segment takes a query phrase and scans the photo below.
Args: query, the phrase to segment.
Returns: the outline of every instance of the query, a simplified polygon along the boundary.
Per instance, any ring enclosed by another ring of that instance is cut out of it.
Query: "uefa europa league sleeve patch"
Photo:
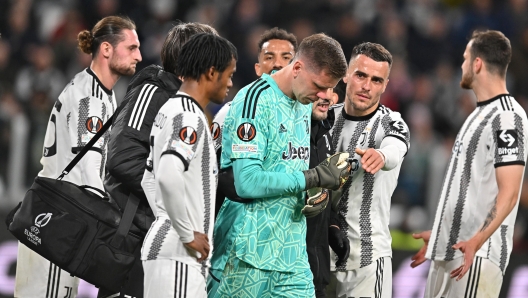
[[[499,156],[510,155],[515,155],[519,154],[518,138],[516,130],[496,130],[497,142],[497,148]]]
[[[197,139],[197,135],[196,131],[193,127],[187,126],[185,127],[184,127],[180,130],[179,135],[180,139],[185,143],[189,145],[192,145],[196,143]]]
[[[99,117],[95,116],[90,116],[86,121],[86,127],[88,131],[89,132],[95,134],[103,127],[103,122]]]
[[[213,140],[215,140],[219,138],[220,134],[221,131],[220,126],[217,122],[213,122],[213,123],[210,128],[211,132],[211,133]]]
[[[242,124],[237,128],[237,135],[239,139],[245,142],[248,142],[254,139],[256,135],[256,130],[253,124],[249,123],[250,122],[246,122]]]

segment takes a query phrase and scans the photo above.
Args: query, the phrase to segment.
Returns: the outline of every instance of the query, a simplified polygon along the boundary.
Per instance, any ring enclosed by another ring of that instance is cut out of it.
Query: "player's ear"
[[[106,58],[109,58],[113,50],[113,49],[112,45],[108,42],[102,42],[100,45],[99,51],[101,55]]]
[[[293,62],[293,66],[292,71],[295,79],[298,76],[301,70],[304,66],[303,62],[299,60],[297,60]]]
[[[260,77],[262,75],[262,71],[261,70],[260,65],[259,63],[255,63],[255,71],[258,77]]]
[[[205,74],[207,80],[212,81],[214,80],[216,74],[217,75],[218,75],[218,71],[216,70],[214,66],[211,66]]]

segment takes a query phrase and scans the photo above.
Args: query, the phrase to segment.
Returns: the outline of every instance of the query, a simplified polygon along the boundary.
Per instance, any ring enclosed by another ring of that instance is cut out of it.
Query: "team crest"
[[[185,143],[191,145],[195,144],[197,140],[197,135],[195,129],[189,126],[188,126],[181,129],[179,135],[180,139]]]
[[[211,129],[211,133],[213,140],[215,140],[219,138],[220,134],[221,131],[220,126],[217,122],[213,122],[213,123],[210,128]]]
[[[245,141],[243,142],[248,142],[254,139],[256,135],[256,130],[254,126],[250,123],[247,122],[242,124],[237,128],[237,134],[240,140]]]
[[[86,127],[88,131],[95,134],[96,133],[103,127],[103,122],[100,118],[95,116],[91,116],[90,118],[89,116],[86,122]]]

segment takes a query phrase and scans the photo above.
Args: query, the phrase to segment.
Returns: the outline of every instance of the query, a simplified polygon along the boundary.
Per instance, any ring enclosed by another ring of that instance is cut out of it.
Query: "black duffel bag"
[[[6,220],[8,230],[23,244],[62,269],[98,287],[113,291],[119,292],[122,285],[126,283],[128,275],[135,261],[134,251],[143,241],[144,233],[131,223],[140,200],[131,194],[123,213],[116,204],[110,201],[103,191],[87,186],[81,186],[62,180],[107,129],[111,124],[112,116],[103,127],[65,169],[58,179],[37,177],[21,203],[10,212]]]

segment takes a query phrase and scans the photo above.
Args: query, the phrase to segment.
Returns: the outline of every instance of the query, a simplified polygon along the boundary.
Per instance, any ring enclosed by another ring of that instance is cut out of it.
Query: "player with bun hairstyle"
[[[90,66],[76,75],[61,93],[52,110],[44,142],[42,162],[43,168],[38,175],[42,177],[57,178],[78,153],[102,127],[105,122],[111,117],[117,106],[112,88],[122,75],[134,75],[136,68],[136,64],[141,61],[140,46],[134,23],[126,17],[110,16],[99,21],[90,31],[84,30],[78,34],[79,47],[83,52],[92,55],[92,61]],[[76,297],[79,279],[62,270],[19,242],[17,261],[16,279],[14,296],[31,298],[48,297]],[[102,190],[108,138],[108,131],[86,154],[63,180],[80,185],[87,185]]]

